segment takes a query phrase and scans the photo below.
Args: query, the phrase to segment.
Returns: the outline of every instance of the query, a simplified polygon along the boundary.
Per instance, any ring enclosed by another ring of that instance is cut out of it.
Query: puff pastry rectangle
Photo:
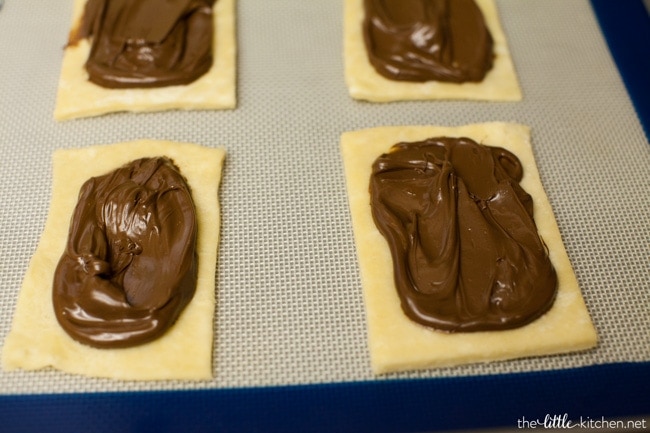
[[[585,305],[549,202],[541,183],[531,147],[529,127],[517,124],[488,123],[454,127],[416,126],[408,127],[382,127],[344,133],[340,142],[345,169],[349,200],[367,316],[368,338],[372,369],[377,374],[406,370],[440,367],[577,351],[593,347],[597,344],[597,335]],[[528,325],[513,330],[463,333],[446,333],[430,329],[413,322],[402,312],[393,277],[392,258],[386,241],[375,226],[370,208],[369,181],[374,160],[396,143],[416,141],[442,136],[453,137],[468,137],[479,143],[502,147],[514,153],[523,164],[524,176],[520,184],[534,199],[534,217],[540,235],[548,247],[551,261],[558,275],[558,293],[554,304],[546,314]]]
[[[207,379],[212,378],[212,361],[215,296],[215,278],[220,217],[218,191],[225,154],[225,149],[202,147],[194,144],[146,140],[109,145],[56,151],[53,156],[53,185],[50,209],[41,239],[27,270],[19,296],[11,330],[6,339],[2,354],[2,367],[7,370],[21,369],[32,370],[50,366],[69,373],[128,380]],[[175,162],[190,186],[197,213],[198,227],[197,245],[199,265],[197,287],[194,297],[173,326],[160,338],[150,343],[128,349],[98,349],[83,345],[71,339],[58,324],[52,306],[52,283],[55,269],[66,245],[70,221],[81,186],[88,178],[109,172],[135,159],[156,156],[167,156]]]
[[[482,11],[488,27],[493,37],[495,58],[493,67],[481,83],[464,83],[460,84],[434,81],[420,83],[392,81],[378,74],[368,60],[362,30],[362,24],[364,17],[363,0],[345,0],[344,9],[344,45],[345,77],[349,92],[353,98],[375,102],[385,102],[405,100],[450,100],[520,101],[522,96],[505,35],[502,29],[494,0],[475,0]]]
[[[95,116],[118,111],[160,111],[174,109],[193,110],[230,109],[236,107],[236,45],[235,22],[235,0],[217,0],[213,10],[214,27],[213,54],[214,63],[210,71],[192,83],[185,85],[146,89],[112,89],[104,88],[88,81],[84,66],[90,50],[90,45],[86,39],[73,46],[65,47],[54,113],[54,119],[61,121],[75,118]],[[75,0],[71,28],[75,29],[81,20],[86,0]]]

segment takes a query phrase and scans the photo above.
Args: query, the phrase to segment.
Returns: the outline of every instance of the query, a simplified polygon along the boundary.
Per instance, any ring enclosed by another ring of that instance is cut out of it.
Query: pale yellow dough
[[[118,111],[160,111],[173,109],[194,110],[231,109],[236,107],[236,47],[235,24],[235,0],[218,0],[215,5],[213,14],[215,28],[213,46],[214,63],[209,72],[191,84],[148,89],[107,89],[91,83],[84,67],[90,48],[88,41],[84,39],[74,46],[65,47],[54,115],[55,119],[61,121],[75,118],[95,116]],[[86,0],[75,0],[73,13],[72,30],[77,27],[81,18]]]
[[[416,369],[422,369],[560,353],[587,349],[597,345],[597,335],[585,305],[549,202],[541,183],[531,147],[529,128],[523,125],[502,123],[488,123],[454,127],[417,126],[407,127],[386,127],[343,133],[341,140],[341,147],[367,316],[368,338],[372,369],[377,374]],[[393,279],[392,260],[388,245],[376,227],[371,214],[369,190],[371,167],[375,159],[396,143],[416,141],[438,136],[457,137],[469,137],[480,143],[505,148],[517,155],[523,165],[524,175],[521,185],[534,199],[534,216],[539,232],[549,249],[550,258],[558,274],[559,286],[557,297],[551,309],[543,316],[526,326],[512,330],[468,333],[445,333],[427,328],[413,322],[402,312]]]
[[[476,0],[484,15],[488,27],[493,37],[495,58],[493,67],[481,83],[464,83],[460,84],[432,81],[422,83],[402,82],[389,80],[377,73],[368,60],[362,30],[362,22],[364,17],[363,0],[345,0],[344,11],[344,45],[345,77],[349,92],[353,98],[375,102],[385,102],[405,100],[475,100],[498,101],[518,101],[523,99],[504,33],[501,27],[496,6],[493,0]]]
[[[2,365],[5,370],[23,369],[30,370],[52,367],[69,373],[128,380],[155,380],[176,379],[191,380],[210,379],[212,375],[213,330],[215,303],[215,278],[220,219],[218,192],[225,152],[223,148],[207,148],[193,144],[146,140],[109,145],[57,151],[53,154],[53,176],[52,199],[44,230],[36,251],[28,267],[19,296],[11,330],[5,342],[2,354]],[[53,274],[66,245],[70,221],[82,183],[90,177],[104,174],[134,159],[165,155],[174,161],[188,181],[196,207],[198,222],[198,250],[199,264],[197,290],[192,300],[173,327],[159,339],[141,346],[125,349],[98,349],[83,345],[71,339],[57,323],[51,301]]]

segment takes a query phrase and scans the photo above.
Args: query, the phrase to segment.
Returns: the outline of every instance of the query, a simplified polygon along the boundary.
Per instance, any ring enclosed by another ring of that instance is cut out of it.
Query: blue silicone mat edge
[[[527,422],[565,416],[576,425],[580,422],[608,420],[641,415],[649,410],[650,363],[619,363],[544,372],[452,378],[408,380],[391,380],[367,382],[218,390],[11,396],[0,397],[0,424],[2,431],[13,432],[61,431],[70,432],[193,432],[216,431],[253,432],[416,432],[493,427],[517,428]]]
[[[650,12],[645,7],[642,0],[622,0],[618,1],[604,0],[591,0],[592,6],[611,53],[615,61],[644,130],[646,137],[650,142]]]
[[[271,432],[277,431],[320,432],[414,432],[497,427],[517,428],[519,421],[543,420],[547,415],[596,420],[643,416],[650,414],[650,362],[611,364],[552,371],[471,377],[407,380],[384,380],[367,382],[195,391],[30,395],[0,395],[0,429],[4,432],[80,431],[93,432],[200,432],[204,431]],[[647,52],[650,45],[650,19],[641,0],[590,0],[597,18],[646,134],[650,139],[650,57]]]

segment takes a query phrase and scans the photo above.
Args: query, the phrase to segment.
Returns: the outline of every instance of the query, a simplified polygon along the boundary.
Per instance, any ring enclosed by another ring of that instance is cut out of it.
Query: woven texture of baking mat
[[[448,102],[420,102],[379,105],[350,100],[343,80],[342,1],[249,0],[238,3],[238,107],[235,111],[122,114],[58,123],[52,120],[59,70],[70,23],[71,1],[8,0],[0,12],[0,197],[0,344],[9,332],[19,287],[44,225],[50,200],[51,154],[56,149],[147,138],[195,142],[207,146],[226,146],[228,153],[221,192],[223,223],[217,275],[217,310],[213,381],[140,383],[86,378],[52,371],[0,373],[0,393],[41,393],[218,388],[372,380],[366,344],[365,316],[338,144],[341,132],[375,126],[423,124],[452,125],[489,121],[512,121],[530,125],[539,170],[600,339],[599,348],[588,352],[402,374],[378,378],[447,377],[558,369],[605,363],[650,360],[650,149],[587,0],[496,0],[524,94],[520,103]]]

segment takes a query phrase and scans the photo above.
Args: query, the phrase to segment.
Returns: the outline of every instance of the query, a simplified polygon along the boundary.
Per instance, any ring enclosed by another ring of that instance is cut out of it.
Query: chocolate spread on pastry
[[[366,48],[370,62],[378,73],[391,80],[421,82],[434,80],[459,83],[481,81],[492,67],[493,59],[493,41],[480,9],[472,0],[364,0],[365,16],[363,23],[363,31]]]
[[[80,342],[97,348],[117,348],[135,346],[156,339],[171,327],[194,295],[197,278],[197,259],[196,246],[197,226],[195,209],[189,188],[181,174],[169,159],[161,157],[136,160],[106,175],[89,179],[81,189],[71,223],[66,249],[56,269],[53,284],[53,305],[58,322],[71,337]]]
[[[475,331],[510,329],[529,323],[547,311],[554,301],[557,289],[557,277],[534,221],[532,198],[518,185],[524,172],[517,157],[505,149],[481,145],[467,138],[452,138],[442,137],[411,143],[399,143],[375,161],[370,182],[372,215],[378,228],[388,242],[393,259],[395,283],[405,314],[419,324],[446,331]]]
[[[216,0],[87,0],[80,27],[73,32],[68,45],[74,45],[82,38],[90,38],[91,50],[85,66],[91,82],[107,88],[145,88],[187,84],[205,74],[212,66],[212,44],[213,30],[212,7]]]

